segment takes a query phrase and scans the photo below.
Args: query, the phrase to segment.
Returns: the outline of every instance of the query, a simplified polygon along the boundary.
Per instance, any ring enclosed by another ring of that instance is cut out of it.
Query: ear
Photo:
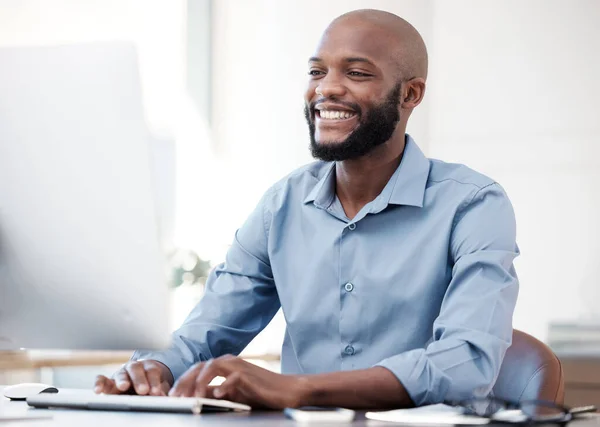
[[[403,109],[413,109],[420,104],[424,96],[425,92],[426,84],[424,79],[420,77],[411,79],[405,82],[402,93],[401,105]]]

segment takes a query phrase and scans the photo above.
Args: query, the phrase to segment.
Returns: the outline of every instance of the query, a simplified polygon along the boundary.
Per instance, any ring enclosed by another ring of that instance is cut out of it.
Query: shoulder
[[[434,159],[430,159],[430,172],[427,184],[427,192],[430,196],[430,200],[441,201],[445,204],[454,206],[455,222],[462,218],[465,212],[477,205],[481,205],[487,210],[507,213],[507,217],[514,217],[514,213],[508,196],[500,184],[493,179],[462,164],[449,163]]]
[[[467,241],[476,246],[460,246],[461,250],[467,249],[473,251],[477,245],[492,242],[500,243],[502,248],[511,248],[515,247],[516,229],[515,214],[511,203],[503,187],[493,179],[462,164],[454,164],[432,159],[429,178],[427,186],[428,190],[432,192],[433,196],[452,204],[453,219],[452,224],[453,245],[462,244]]]
[[[461,189],[465,192],[474,194],[484,188],[496,184],[493,179],[462,164],[450,163],[435,159],[430,159],[430,172],[427,187],[443,186],[457,189]]]

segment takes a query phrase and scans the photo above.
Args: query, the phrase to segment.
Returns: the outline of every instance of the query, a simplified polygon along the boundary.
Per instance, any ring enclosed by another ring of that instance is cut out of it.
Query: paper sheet
[[[462,414],[462,409],[442,404],[435,404],[416,408],[395,410],[379,412],[366,412],[366,418],[372,420],[392,422],[412,424],[439,425],[453,425],[457,424],[468,425],[480,425],[490,423],[489,419],[476,416]]]

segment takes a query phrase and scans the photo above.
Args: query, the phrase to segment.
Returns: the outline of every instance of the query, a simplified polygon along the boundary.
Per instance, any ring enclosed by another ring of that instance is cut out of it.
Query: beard
[[[308,124],[310,137],[310,148],[312,156],[317,159],[329,162],[334,161],[352,160],[364,156],[390,139],[400,119],[398,108],[402,82],[398,82],[396,86],[389,92],[384,101],[370,109],[364,118],[360,107],[356,104],[346,104],[355,111],[359,118],[359,125],[344,141],[336,141],[316,142],[315,135],[314,106],[321,100],[305,105],[304,110],[305,117]]]

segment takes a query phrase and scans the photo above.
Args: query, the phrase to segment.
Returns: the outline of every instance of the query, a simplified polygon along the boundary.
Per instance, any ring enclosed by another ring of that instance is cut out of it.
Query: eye
[[[357,71],[351,71],[348,73],[350,76],[357,77],[370,77],[371,75],[369,74]]]
[[[311,76],[316,76],[324,74],[324,72],[319,70],[311,70],[307,73]]]

